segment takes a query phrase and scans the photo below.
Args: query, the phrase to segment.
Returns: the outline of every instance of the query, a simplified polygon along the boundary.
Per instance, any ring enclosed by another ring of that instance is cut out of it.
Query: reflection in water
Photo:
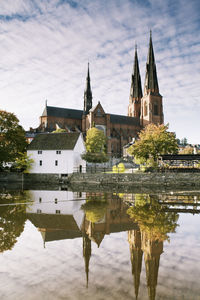
[[[24,225],[26,220],[26,203],[29,199],[28,192],[5,192],[2,194],[0,194],[0,252],[12,249],[16,242],[18,237],[20,236],[24,229]]]
[[[179,212],[188,212],[199,213],[200,197],[195,195],[160,195],[138,194],[85,193],[66,191],[29,191],[29,193],[15,194],[3,194],[0,199],[0,241],[0,252],[11,249],[20,235],[23,231],[26,218],[30,220],[34,226],[38,229],[42,236],[44,244],[56,240],[82,238],[83,242],[83,257],[85,265],[86,285],[88,288],[89,280],[89,264],[92,253],[92,242],[94,242],[99,248],[106,234],[128,231],[128,239],[130,250],[130,254],[135,293],[135,298],[138,299],[142,266],[142,260],[144,256],[146,275],[146,283],[148,290],[148,299],[153,300],[156,298],[156,286],[157,286],[160,257],[163,252],[163,244],[165,240],[169,241],[169,234],[176,231],[179,216]],[[32,204],[26,206],[26,202],[30,203],[30,199]],[[9,205],[17,203],[21,205]]]
[[[163,252],[163,241],[169,238],[168,233],[175,232],[177,225],[178,218],[178,214],[174,212],[166,212],[164,208],[159,204],[157,196],[144,195],[140,194],[141,195],[135,195],[135,205],[128,209],[128,213],[134,221],[138,223],[140,231],[129,232],[129,242],[131,245],[131,260],[134,267],[132,268],[135,279],[135,288],[136,300],[138,296],[138,286],[141,269],[142,257],[142,253],[144,253],[145,266],[146,270],[146,275],[149,298],[150,300],[154,300],[156,295],[156,290],[160,257]],[[135,268],[135,264],[139,264],[139,271]]]

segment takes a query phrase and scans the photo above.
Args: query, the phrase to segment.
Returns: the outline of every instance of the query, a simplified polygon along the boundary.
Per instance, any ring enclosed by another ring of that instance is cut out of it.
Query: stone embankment
[[[70,189],[76,191],[94,190],[111,191],[126,191],[143,190],[159,190],[161,191],[174,189],[189,190],[200,190],[200,173],[173,173],[169,172],[165,173],[133,173],[117,174],[95,173],[75,173],[64,178],[59,174],[32,174],[10,173],[0,173],[0,185],[15,184],[23,184],[23,188],[33,188],[34,185],[40,186],[44,185],[52,188],[60,185],[69,186]]]
[[[114,174],[98,173],[94,174],[86,173],[74,173],[69,177],[69,181],[70,185],[75,186],[107,186],[142,187],[156,187],[161,186],[166,187],[168,186],[173,187],[177,186],[178,187],[200,187],[200,173],[157,173],[151,172],[153,173],[144,173],[122,174]]]

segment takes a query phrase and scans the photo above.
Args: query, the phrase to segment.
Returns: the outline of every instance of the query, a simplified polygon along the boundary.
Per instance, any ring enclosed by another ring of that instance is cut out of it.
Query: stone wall
[[[181,187],[188,186],[193,186],[200,187],[200,173],[144,173],[122,174],[106,174],[102,173],[96,174],[85,173],[79,174],[81,173],[77,173],[70,176],[69,181],[71,185],[99,185],[106,186],[110,185],[127,186],[177,186]]]
[[[13,182],[13,183],[17,182],[32,183],[41,183],[58,184],[61,180],[59,176],[59,174],[35,174],[21,173],[7,172],[3,172],[1,173],[0,174],[0,182],[3,183],[9,183]]]

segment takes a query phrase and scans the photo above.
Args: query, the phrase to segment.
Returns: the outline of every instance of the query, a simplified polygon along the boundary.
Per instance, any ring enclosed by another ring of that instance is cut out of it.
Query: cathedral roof
[[[122,124],[133,125],[140,126],[140,122],[139,118],[132,117],[120,115],[110,114],[110,121],[111,123]]]
[[[81,110],[71,109],[67,108],[63,108],[50,106],[46,106],[43,112],[42,116],[50,116],[64,118],[78,119],[82,119],[82,117],[83,111]]]
[[[37,135],[34,139],[28,146],[28,150],[73,150],[79,137],[80,133],[42,133]]]

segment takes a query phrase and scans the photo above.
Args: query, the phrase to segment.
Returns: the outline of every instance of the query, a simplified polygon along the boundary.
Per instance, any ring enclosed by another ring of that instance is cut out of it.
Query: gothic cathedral
[[[121,156],[123,152],[123,147],[132,141],[133,138],[137,137],[140,130],[150,123],[161,124],[164,122],[163,112],[162,97],[159,92],[159,88],[152,40],[152,36],[150,32],[149,46],[146,66],[146,70],[144,86],[144,91],[142,92],[141,80],[138,59],[137,48],[135,48],[134,66],[132,76],[128,110],[128,116],[119,115],[106,113],[99,101],[95,107],[92,102],[93,101],[92,92],[90,81],[89,63],[88,66],[88,71],[86,81],[86,87],[84,93],[84,101],[83,110],[55,107],[46,105],[42,115],[40,118],[40,124],[37,129],[32,129],[26,134],[35,135],[40,132],[51,132],[59,128],[65,129],[68,132],[82,132],[84,137],[88,129],[94,126],[101,130],[103,130],[107,138],[107,151],[110,156]]]

